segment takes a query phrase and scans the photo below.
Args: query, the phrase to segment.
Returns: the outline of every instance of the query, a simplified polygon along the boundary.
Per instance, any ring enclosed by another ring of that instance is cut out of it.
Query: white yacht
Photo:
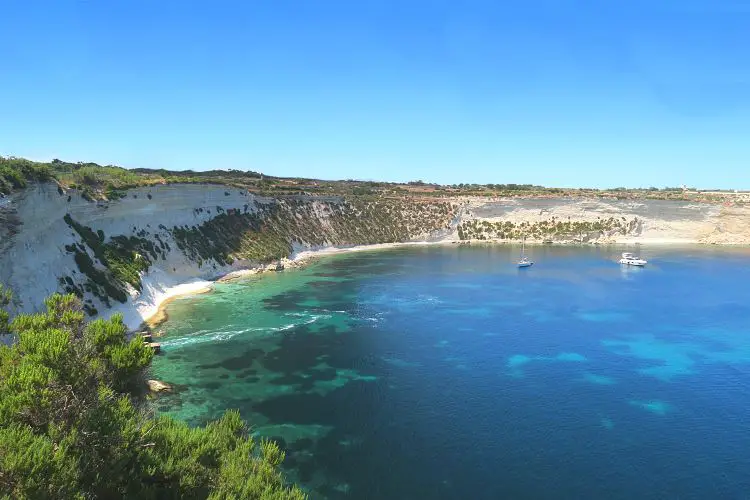
[[[627,252],[622,253],[622,257],[619,261],[620,264],[627,265],[637,266],[642,267],[646,265],[647,261],[636,256],[633,253]]]

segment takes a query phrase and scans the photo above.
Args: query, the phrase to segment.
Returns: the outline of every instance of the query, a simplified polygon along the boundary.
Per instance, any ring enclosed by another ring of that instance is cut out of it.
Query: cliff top
[[[423,198],[446,197],[520,197],[557,198],[564,197],[589,198],[678,200],[687,201],[721,203],[729,202],[750,203],[750,193],[740,193],[729,191],[650,187],[645,189],[625,188],[605,189],[544,187],[526,184],[474,184],[440,185],[417,181],[406,183],[381,182],[350,180],[325,180],[268,176],[258,172],[237,170],[175,171],[136,168],[132,169],[81,162],[71,163],[56,159],[50,162],[36,162],[21,158],[0,156],[0,195],[4,195],[38,181],[54,180],[64,189],[77,188],[89,199],[112,199],[122,196],[124,191],[131,188],[160,184],[192,183],[224,185],[247,190],[256,194],[271,196],[298,195],[350,195],[361,196],[372,195]]]

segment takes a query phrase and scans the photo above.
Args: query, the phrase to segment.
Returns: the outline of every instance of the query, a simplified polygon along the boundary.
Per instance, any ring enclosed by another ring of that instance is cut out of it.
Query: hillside
[[[215,171],[202,173],[131,170],[87,164],[72,164],[56,161],[46,165],[17,159],[1,159],[0,170],[0,281],[15,290],[15,310],[34,311],[44,297],[56,291],[72,292],[81,298],[90,317],[121,310],[130,328],[137,326],[170,287],[186,282],[216,278],[231,271],[277,262],[298,252],[329,247],[417,241],[516,241],[522,238],[539,243],[687,243],[750,244],[750,208],[743,194],[686,192],[670,190],[613,191],[557,190],[532,186],[434,186],[421,183],[399,184],[272,178],[255,172]]]
[[[525,237],[529,242],[546,243],[577,243],[658,244],[673,243],[696,244],[725,244],[750,245],[750,205],[734,203],[698,203],[682,201],[648,200],[616,200],[597,198],[582,199],[570,198],[547,199],[507,199],[488,202],[473,200],[456,232],[461,240],[518,240]]]

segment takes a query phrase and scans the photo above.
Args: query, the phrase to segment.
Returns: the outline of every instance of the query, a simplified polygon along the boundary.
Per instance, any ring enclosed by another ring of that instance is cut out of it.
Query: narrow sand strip
[[[193,295],[204,293],[211,291],[215,282],[225,282],[251,275],[259,274],[276,270],[277,263],[273,263],[230,272],[213,281],[196,281],[163,288],[161,292],[152,294],[150,303],[145,304],[137,299],[135,303],[137,312],[144,323],[152,328],[167,320],[166,308],[169,303],[177,297]],[[302,251],[292,255],[291,259],[284,259],[280,261],[284,269],[292,269],[304,266],[315,259],[331,255],[363,251],[385,250],[398,247],[455,244],[459,242],[452,240],[447,241],[391,243],[345,247],[327,247],[319,249]]]
[[[210,292],[213,287],[213,283],[209,282],[195,282],[182,284],[168,289],[164,295],[158,299],[156,304],[148,309],[154,309],[153,313],[149,311],[144,314],[144,322],[150,327],[155,327],[167,320],[168,316],[166,312],[166,308],[169,303],[177,297],[195,295]]]

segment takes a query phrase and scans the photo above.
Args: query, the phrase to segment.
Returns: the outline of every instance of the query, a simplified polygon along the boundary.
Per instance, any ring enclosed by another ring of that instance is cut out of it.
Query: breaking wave
[[[280,332],[289,331],[296,328],[312,324],[322,319],[329,319],[331,316],[327,314],[321,314],[313,315],[301,313],[289,313],[284,316],[305,318],[299,321],[293,321],[283,325],[273,326],[252,327],[237,329],[229,328],[221,330],[197,330],[189,335],[161,340],[160,341],[161,346],[165,348],[176,348],[209,342],[221,342],[230,340],[240,335],[253,334],[261,336],[270,335]]]

